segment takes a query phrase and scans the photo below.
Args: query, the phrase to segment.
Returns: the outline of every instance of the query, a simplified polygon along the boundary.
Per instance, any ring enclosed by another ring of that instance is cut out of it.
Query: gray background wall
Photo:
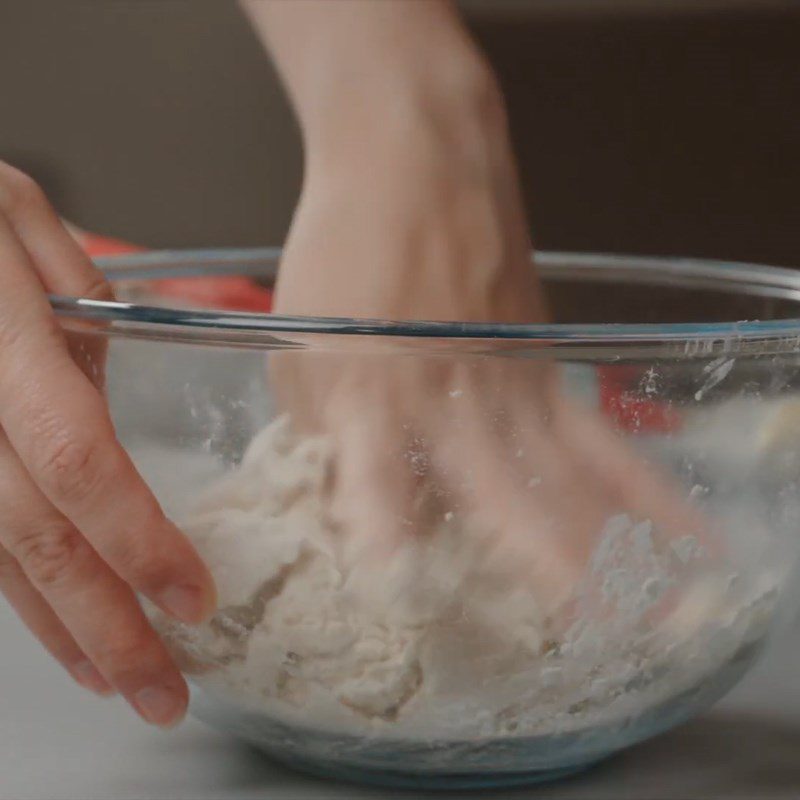
[[[496,67],[507,94],[526,194],[539,247],[705,255],[800,265],[800,2],[761,0],[670,2],[666,0],[481,0],[466,3],[469,20]],[[267,60],[231,0],[0,0],[0,155],[35,173],[63,212],[79,224],[155,246],[279,243],[285,233],[302,174],[296,129]]]

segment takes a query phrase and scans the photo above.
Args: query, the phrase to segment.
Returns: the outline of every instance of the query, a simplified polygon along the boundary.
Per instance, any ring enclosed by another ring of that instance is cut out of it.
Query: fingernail
[[[179,620],[191,624],[200,623],[210,616],[213,611],[208,600],[206,592],[195,586],[183,585],[181,586],[172,586],[165,589],[158,595],[157,600],[160,606],[169,614]]]
[[[149,723],[162,727],[170,727],[180,721],[184,712],[184,701],[175,691],[163,686],[151,686],[140,690],[133,696],[133,704],[140,715]]]
[[[74,679],[83,687],[95,693],[106,696],[114,693],[114,689],[102,676],[90,661],[84,660],[74,665],[70,671]]]

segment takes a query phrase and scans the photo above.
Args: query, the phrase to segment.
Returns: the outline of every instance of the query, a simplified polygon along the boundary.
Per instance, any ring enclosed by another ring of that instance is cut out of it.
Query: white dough
[[[446,510],[423,539],[406,542],[388,557],[379,556],[332,517],[325,485],[331,457],[325,440],[297,438],[283,417],[258,434],[237,469],[211,483],[180,524],[210,567],[217,583],[220,611],[209,625],[191,629],[155,615],[160,628],[204,687],[228,701],[318,728],[428,736],[479,735],[571,728],[596,707],[618,714],[631,714],[632,704],[653,702],[695,680],[737,649],[759,608],[750,597],[747,623],[730,615],[730,635],[712,656],[703,645],[709,614],[697,605],[724,603],[720,591],[693,594],[666,627],[671,638],[667,649],[647,633],[646,614],[692,554],[655,553],[648,522],[634,523],[622,514],[609,521],[604,539],[588,569],[587,587],[597,583],[617,609],[610,622],[595,612],[590,590],[586,596],[587,615],[568,630],[553,628],[530,581],[509,578],[508,566],[492,558],[494,533],[471,525],[458,511]],[[684,671],[635,700],[625,689],[648,658],[654,664],[668,650]]]
[[[394,720],[420,693],[452,694],[477,689],[499,675],[528,666],[541,656],[546,627],[532,591],[520,588],[508,592],[501,575],[487,566],[488,537],[460,526],[452,511],[442,515],[438,529],[418,545],[408,543],[385,559],[373,554],[340,530],[330,516],[324,488],[327,455],[324,441],[295,439],[284,419],[267,428],[254,440],[239,469],[210,488],[182,526],[214,573],[219,595],[220,616],[193,648],[198,659],[225,660],[261,694],[302,706],[312,694],[325,696],[328,703],[368,719]]]

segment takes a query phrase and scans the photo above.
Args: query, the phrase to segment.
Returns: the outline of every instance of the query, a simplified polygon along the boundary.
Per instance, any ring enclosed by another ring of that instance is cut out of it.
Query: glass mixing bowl
[[[572,773],[706,709],[738,682],[791,607],[800,517],[800,276],[785,269],[683,260],[545,253],[537,255],[556,323],[551,325],[457,324],[298,318],[203,308],[164,292],[164,279],[235,275],[269,286],[279,254],[273,250],[149,253],[101,261],[118,285],[118,303],[54,297],[52,302],[69,336],[105,341],[106,371],[108,397],[119,437],[165,508],[191,537],[216,576],[220,610],[207,626],[188,628],[149,612],[191,681],[193,714],[306,771],[385,784],[450,788],[528,783]]]

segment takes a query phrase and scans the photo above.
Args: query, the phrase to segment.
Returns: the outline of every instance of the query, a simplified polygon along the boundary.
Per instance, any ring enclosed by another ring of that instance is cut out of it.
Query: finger
[[[0,210],[25,246],[38,275],[49,293],[78,296],[95,300],[110,300],[114,297],[111,285],[83,251],[75,239],[68,231],[37,185],[26,175],[0,161]],[[99,389],[104,385],[105,338],[97,335],[80,335],[73,332],[66,332],[72,358]]]
[[[510,399],[511,436],[509,442],[521,475],[527,479],[527,485],[538,503],[560,521],[559,532],[573,559],[586,563],[603,534],[607,520],[625,510],[615,493],[609,490],[604,474],[590,468],[584,459],[579,458],[565,441],[554,421],[559,415],[552,410],[560,405],[561,398],[544,402],[541,406],[527,402],[530,392],[517,392]]]
[[[605,421],[589,410],[565,400],[559,424],[560,437],[578,459],[597,475],[619,499],[622,508],[636,518],[651,519],[661,532],[670,539],[691,535],[704,537],[710,541],[713,536],[710,521],[682,496],[671,476],[659,474],[655,467],[633,451],[613,430]]]
[[[35,589],[70,633],[77,647],[97,668],[105,680],[119,690],[144,719],[157,725],[171,725],[184,715],[188,697],[185,682],[160,641],[148,623],[131,589],[109,568],[69,521],[52,506],[28,477],[15,454],[7,446],[0,448],[0,503],[3,513],[0,541]],[[6,568],[16,601],[22,605],[24,614],[35,615],[34,606],[27,604],[25,587],[14,581],[15,570],[6,559]],[[40,626],[42,618],[37,616],[35,623]],[[75,650],[64,657],[74,658]]]
[[[697,593],[696,585],[704,586],[709,577],[699,577],[698,568],[719,562],[725,551],[724,542],[713,520],[692,505],[686,496],[681,494],[672,475],[660,473],[616,434],[607,422],[592,412],[570,402],[563,407],[568,424],[561,423],[560,428],[565,444],[598,480],[605,484],[610,496],[616,497],[620,506],[632,519],[651,522],[655,542],[663,547],[687,538],[697,544],[691,549],[698,557],[679,569],[677,582],[664,588],[664,592],[653,597],[653,605],[647,608],[645,618],[655,627],[669,624],[677,608],[690,609],[686,597],[701,598],[704,590]],[[712,581],[715,591],[719,586]],[[675,563],[684,563],[680,557]],[[655,585],[661,585],[660,578]]]
[[[545,507],[538,495],[529,489],[527,473],[522,473],[500,438],[491,430],[481,409],[477,407],[469,411],[463,411],[447,427],[437,426],[439,431],[430,433],[436,443],[436,462],[444,478],[457,496],[464,498],[465,514],[473,516],[485,526],[492,541],[494,553],[506,565],[510,575],[524,572],[539,588],[543,604],[550,610],[560,606],[572,592],[582,572],[582,565],[573,552],[571,540],[559,532],[560,516]]]
[[[365,411],[349,421],[339,420],[335,437],[334,468],[332,485],[333,509],[337,517],[348,521],[360,542],[388,550],[420,532],[416,524],[414,483],[420,477],[413,471],[422,469],[420,463],[412,461],[417,454],[406,451],[407,432],[382,414]],[[346,404],[352,416],[354,405]]]
[[[113,300],[113,293],[110,285],[102,273],[83,252],[73,237],[69,234],[57,214],[35,182],[23,173],[0,161],[0,210],[25,246],[43,285],[52,293],[78,296],[98,300]]]
[[[34,266],[15,232],[0,216],[0,254],[4,266],[0,273],[0,424],[33,479],[54,506],[72,521],[107,563],[136,590],[146,595],[166,612],[188,623],[199,622],[212,614],[216,600],[211,576],[188,540],[167,518],[118,442],[103,398],[70,358],[57,323],[34,272]]]
[[[114,690],[93,665],[41,595],[32,585],[15,559],[4,548],[0,547],[0,591],[15,610],[22,621],[48,651],[72,676],[83,687],[102,695],[112,694]]]

